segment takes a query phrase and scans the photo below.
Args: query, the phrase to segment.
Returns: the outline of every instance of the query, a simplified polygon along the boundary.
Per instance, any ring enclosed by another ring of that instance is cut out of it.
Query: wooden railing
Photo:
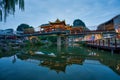
[[[88,46],[93,47],[98,49],[109,50],[112,52],[110,53],[114,53],[114,51],[115,51],[119,53],[120,53],[120,39],[114,38],[109,39],[111,38],[107,39],[103,39],[94,41],[90,41],[86,43]]]
[[[88,41],[87,44],[97,46],[107,47],[110,48],[110,47],[113,48],[111,47],[116,48],[120,47],[120,40],[116,38],[107,38],[105,39],[101,39],[93,41]]]

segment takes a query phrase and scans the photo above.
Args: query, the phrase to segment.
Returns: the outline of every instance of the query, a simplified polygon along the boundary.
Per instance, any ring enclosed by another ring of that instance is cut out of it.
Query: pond
[[[63,47],[53,45],[49,46],[45,45],[45,46],[38,47],[33,46],[19,50],[11,52],[4,52],[0,53],[0,80],[120,80],[120,54],[111,54],[110,52],[106,52],[102,50],[97,50],[89,48],[83,47],[77,44],[72,44],[74,45],[61,46]]]

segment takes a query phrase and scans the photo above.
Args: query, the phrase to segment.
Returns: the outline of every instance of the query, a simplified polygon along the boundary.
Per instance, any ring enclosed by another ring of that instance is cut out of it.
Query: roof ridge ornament
[[[55,22],[57,23],[62,22],[57,18]]]

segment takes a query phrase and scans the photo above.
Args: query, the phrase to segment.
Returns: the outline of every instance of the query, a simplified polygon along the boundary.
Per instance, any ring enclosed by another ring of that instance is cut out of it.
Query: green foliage
[[[27,41],[25,42],[26,46],[27,47],[36,46],[40,46],[45,44],[39,41],[34,43],[33,43],[29,41]]]
[[[34,28],[33,27],[28,25],[29,24],[21,24],[17,27],[17,31],[24,31],[24,29],[30,28]]]
[[[84,41],[79,41],[81,42],[76,42],[83,46],[87,46],[86,42]]]
[[[13,14],[14,15],[16,9],[16,5],[19,5],[19,9],[24,10],[24,0],[0,0],[0,21],[2,21],[2,19],[4,19],[6,22],[6,18],[9,14]],[[4,17],[5,18],[3,18],[3,17]]]
[[[74,19],[73,26],[78,27],[76,26],[81,26],[86,27],[85,23],[81,20],[80,19],[76,19],[75,21]]]
[[[48,36],[47,39],[49,41],[54,42],[52,43],[57,42],[57,36]]]
[[[54,43],[55,42],[57,41],[57,36],[40,36],[39,39],[42,40],[47,40]]]
[[[32,45],[39,46],[43,45],[45,44],[41,42],[37,42]]]
[[[47,37],[45,36],[39,36],[38,38],[41,40],[47,40]]]

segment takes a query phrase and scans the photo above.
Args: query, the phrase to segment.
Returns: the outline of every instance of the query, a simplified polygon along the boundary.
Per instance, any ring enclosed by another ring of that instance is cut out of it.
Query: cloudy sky
[[[0,22],[0,29],[4,29],[11,28],[16,29],[18,25],[22,24],[20,23],[25,23],[30,25],[37,29],[38,29],[37,27],[42,24],[48,23],[50,21],[55,21],[58,17],[61,20],[65,20],[66,22],[66,24],[68,24],[72,25],[74,20],[77,19],[81,19],[84,23],[85,21],[86,27],[87,25],[89,29],[95,29],[97,28],[93,26],[96,26],[110,19],[119,14],[120,14],[120,0],[25,0],[25,11],[23,12],[19,11],[21,10],[16,9],[15,15],[9,15],[6,22]]]

